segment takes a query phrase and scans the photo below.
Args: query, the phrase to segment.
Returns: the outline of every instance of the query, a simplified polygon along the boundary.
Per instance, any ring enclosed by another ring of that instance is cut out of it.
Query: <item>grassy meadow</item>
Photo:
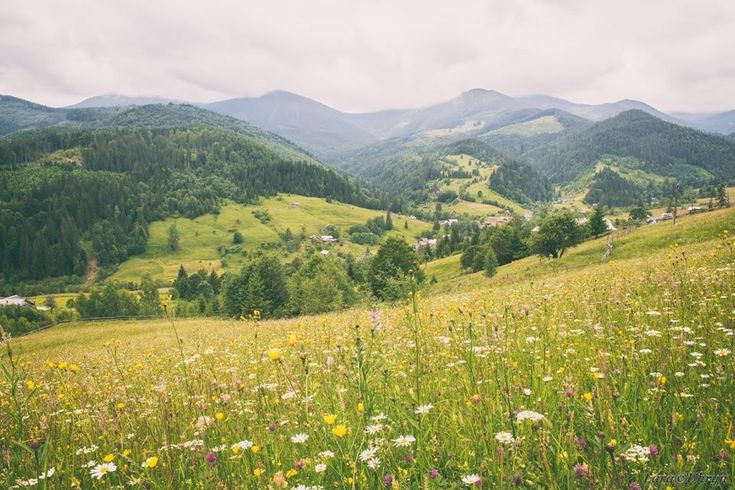
[[[735,413],[735,242],[728,231],[735,228],[735,210],[725,210],[642,228],[618,237],[612,259],[600,265],[605,239],[584,243],[554,263],[531,257],[500,268],[496,277],[453,275],[449,258],[431,265],[449,286],[413,295],[406,303],[279,321],[194,319],[68,324],[12,341],[3,348],[4,378],[0,387],[0,488],[207,488],[265,489],[418,488],[655,488],[651,475],[699,472],[723,477],[713,488],[730,488],[735,481],[733,420]]]
[[[330,203],[323,199],[296,195],[282,194],[275,197],[263,200],[257,205],[248,206],[231,203],[223,205],[219,214],[209,214],[196,218],[172,218],[152,223],[149,227],[149,240],[145,253],[130,258],[120,265],[118,270],[110,276],[111,280],[137,282],[143,274],[148,273],[155,279],[173,280],[176,276],[179,266],[183,264],[187,271],[191,273],[199,269],[223,271],[223,259],[228,269],[237,270],[249,259],[241,252],[249,253],[262,249],[269,249],[280,242],[279,234],[289,229],[297,236],[303,228],[307,238],[302,245],[309,243],[308,237],[312,235],[322,235],[325,225],[332,225],[341,229],[342,243],[325,247],[334,252],[361,254],[370,247],[351,243],[346,230],[352,225],[364,224],[368,219],[378,216],[384,216],[386,212],[371,210],[348,204],[334,202]],[[386,237],[396,235],[404,236],[409,243],[414,241],[416,235],[431,228],[431,223],[408,219],[404,216],[393,215],[394,230],[386,233]],[[168,247],[168,229],[174,223],[181,237],[179,250],[173,251]],[[245,239],[241,247],[235,247],[233,243],[233,233],[239,230]],[[254,215],[259,211],[270,214],[270,220],[264,223]],[[283,250],[284,258],[294,258],[298,252],[290,253]],[[230,249],[224,256],[219,250],[219,246]],[[407,220],[408,228],[403,227]]]

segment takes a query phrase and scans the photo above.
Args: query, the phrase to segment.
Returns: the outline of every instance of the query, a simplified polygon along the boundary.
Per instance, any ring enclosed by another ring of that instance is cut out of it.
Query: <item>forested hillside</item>
[[[428,198],[429,182],[441,176],[442,168],[440,161],[445,155],[466,154],[497,167],[488,186],[500,195],[517,202],[528,203],[535,201],[548,201],[553,195],[552,188],[545,177],[541,176],[535,169],[522,161],[511,158],[477,139],[466,139],[449,144],[437,145],[421,145],[407,144],[404,140],[394,139],[381,144],[364,148],[359,157],[354,157],[354,163],[347,169],[357,175],[386,187],[387,191],[395,196],[394,201],[406,202],[414,204],[424,202]]]
[[[582,131],[571,133],[557,143],[539,148],[527,155],[529,159],[554,182],[569,182],[588,169],[601,157],[611,155],[637,158],[644,163],[643,170],[663,176],[675,178],[685,183],[695,185],[715,180],[730,182],[735,178],[735,145],[724,136],[709,134],[660,120],[642,111],[633,110],[596,124]]]
[[[110,129],[81,129],[57,127],[25,132],[0,141],[0,271],[7,282],[28,281],[57,276],[83,275],[91,257],[95,257],[101,267],[112,266],[145,249],[147,223],[172,215],[192,217],[207,213],[216,213],[223,198],[246,204],[279,192],[297,192],[303,195],[324,197],[368,207],[379,205],[357,185],[335,171],[304,159],[288,158],[288,153],[272,147],[271,142],[225,130],[206,128]]]

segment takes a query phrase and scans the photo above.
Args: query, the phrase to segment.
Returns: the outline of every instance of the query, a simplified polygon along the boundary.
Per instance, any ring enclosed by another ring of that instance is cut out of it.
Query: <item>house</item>
[[[658,216],[651,216],[645,221],[649,224],[654,224],[659,222],[673,219],[673,214],[671,213],[665,212]]]
[[[604,218],[604,220],[606,227],[608,231],[616,231],[617,229],[614,225],[612,221],[608,218]]]
[[[697,206],[692,206],[687,208],[687,212],[691,214],[694,214],[707,211],[707,209],[703,207]]]
[[[439,221],[439,225],[442,226],[446,225],[451,226],[458,223],[459,221],[458,219],[450,218],[451,219],[441,220]]]
[[[419,250],[423,248],[435,248],[437,245],[437,240],[424,237],[419,240],[415,242],[413,246],[414,250]]]
[[[0,298],[0,307],[5,306],[11,306],[28,307],[32,308],[36,306],[31,302],[25,298],[17,295],[13,295],[5,298]]]
[[[512,221],[512,217],[508,216],[499,216],[501,217],[494,216],[490,216],[483,219],[482,224],[483,226],[496,227],[503,225]]]
[[[331,235],[325,235],[319,236],[313,235],[309,238],[314,242],[320,242],[323,244],[332,244],[337,242],[337,239],[335,238]]]

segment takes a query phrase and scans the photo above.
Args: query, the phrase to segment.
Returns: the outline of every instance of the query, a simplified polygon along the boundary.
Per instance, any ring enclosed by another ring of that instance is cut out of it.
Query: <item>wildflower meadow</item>
[[[478,273],[475,284],[449,293],[426,295],[416,289],[404,303],[280,321],[195,319],[75,324],[4,342],[0,391],[0,488],[189,488],[278,489],[407,488],[426,489],[489,488],[662,488],[653,477],[668,474],[724,475],[717,487],[735,486],[735,357],[735,242],[722,227],[711,239],[692,245],[668,245],[660,252],[567,270],[559,269],[513,281],[491,282]]]

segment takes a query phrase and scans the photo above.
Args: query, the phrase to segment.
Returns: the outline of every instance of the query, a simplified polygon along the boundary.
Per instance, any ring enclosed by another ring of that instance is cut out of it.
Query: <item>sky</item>
[[[626,98],[641,100],[665,111],[711,112],[735,109],[735,0],[501,0],[364,0],[171,1],[165,0],[3,0],[0,10],[0,92],[52,106],[67,106],[93,95],[115,93],[133,96],[158,96],[200,102],[259,95],[277,89],[293,91],[348,112],[424,106],[449,99],[471,88],[493,89],[514,96],[544,93],[583,103],[610,102]]]

